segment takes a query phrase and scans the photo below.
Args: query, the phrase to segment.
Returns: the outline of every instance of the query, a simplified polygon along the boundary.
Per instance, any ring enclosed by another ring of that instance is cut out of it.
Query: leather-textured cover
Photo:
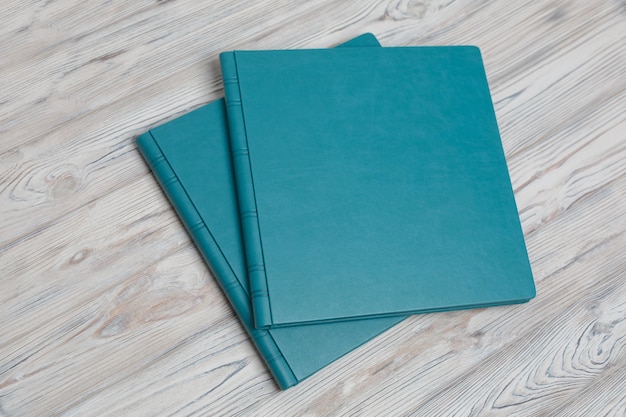
[[[218,100],[151,130],[137,138],[138,147],[214,275],[281,389],[288,388],[402,320],[402,318],[390,318],[341,323],[300,326],[271,330],[256,330],[254,326],[248,286],[231,162],[224,100]],[[350,46],[379,46],[378,41],[369,33],[350,41]]]
[[[328,50],[256,51],[225,52],[220,55],[234,164],[256,327],[260,328],[479,307],[524,302],[535,296],[534,283],[480,52],[473,46],[441,47],[351,48]]]

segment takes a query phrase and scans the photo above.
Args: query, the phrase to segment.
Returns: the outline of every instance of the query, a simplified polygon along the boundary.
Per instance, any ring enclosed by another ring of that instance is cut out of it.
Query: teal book
[[[275,51],[234,51],[220,54],[239,205],[256,328],[267,328],[482,307],[524,302],[535,296],[535,287],[480,51],[472,46],[351,48]]]
[[[389,318],[293,327],[271,330],[258,330],[254,328],[249,287],[246,270],[230,154],[224,99],[204,106],[165,124],[155,128],[137,138],[138,147],[214,275],[281,389],[290,387],[402,320],[402,318]],[[379,46],[377,39],[368,33],[341,46]]]

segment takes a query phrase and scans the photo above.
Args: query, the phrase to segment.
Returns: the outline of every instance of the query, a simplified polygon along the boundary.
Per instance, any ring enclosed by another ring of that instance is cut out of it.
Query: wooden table
[[[170,0],[57,1],[3,2],[0,16],[0,416],[243,415],[538,415],[623,416],[626,412],[626,9],[623,1],[382,1],[253,2]],[[363,32],[373,32],[384,46],[474,44],[482,49],[538,292],[537,298],[523,305],[413,316],[290,390],[280,392],[138,152],[133,137],[223,95],[217,55],[222,50],[316,47],[331,47]]]

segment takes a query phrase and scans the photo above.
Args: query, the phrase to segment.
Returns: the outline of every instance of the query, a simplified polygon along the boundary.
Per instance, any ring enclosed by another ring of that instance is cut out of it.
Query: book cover
[[[402,318],[389,318],[351,322],[292,327],[272,330],[258,330],[254,328],[249,289],[248,285],[230,154],[224,99],[204,106],[165,124],[155,128],[137,138],[138,147],[223,290],[259,352],[281,389],[288,388],[402,320]],[[350,46],[379,46],[376,38],[369,33],[351,41]]]
[[[535,296],[535,288],[480,51],[472,46],[442,47],[350,48],[282,51],[235,51],[220,54],[228,113],[231,144],[256,327],[262,328],[470,308],[525,302]]]

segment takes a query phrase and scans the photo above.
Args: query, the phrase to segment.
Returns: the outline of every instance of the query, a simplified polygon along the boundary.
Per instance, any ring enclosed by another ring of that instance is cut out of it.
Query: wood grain
[[[0,5],[0,290],[0,416],[296,415],[301,416],[369,415],[486,415],[625,416],[626,410],[626,7],[621,1],[398,1],[298,2],[267,0],[252,2],[196,2],[189,0],[93,1],[8,2]],[[413,316],[286,392],[279,391],[133,144],[134,136],[223,95],[217,55],[221,50],[333,46],[363,32],[373,32],[385,46],[477,44],[483,55],[538,292],[530,304]]]

